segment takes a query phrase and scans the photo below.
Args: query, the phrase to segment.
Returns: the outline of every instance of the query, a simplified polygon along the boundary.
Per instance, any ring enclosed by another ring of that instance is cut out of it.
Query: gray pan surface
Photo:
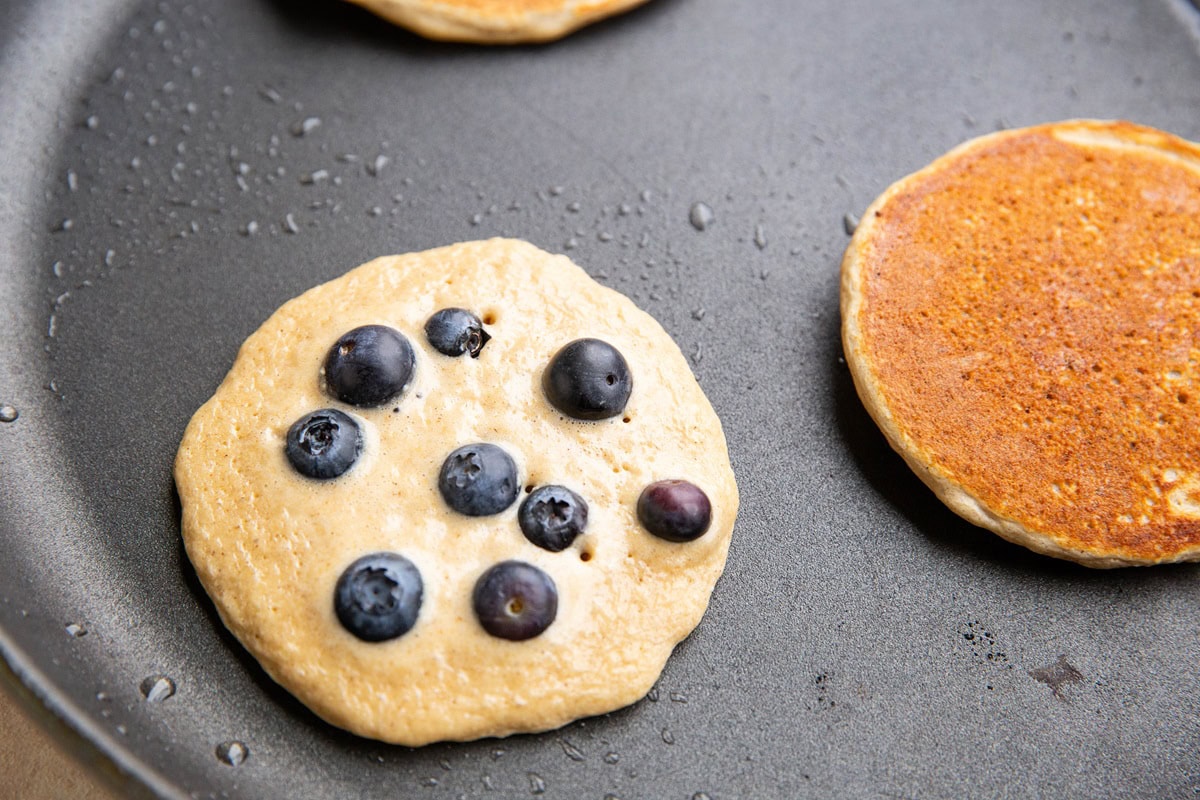
[[[845,222],[890,183],[963,140],[998,128],[1072,117],[1124,117],[1200,139],[1200,13],[1183,0],[661,0],[549,46],[494,49],[427,43],[334,0],[36,0],[0,3],[0,402],[20,414],[0,427],[0,640],[14,677],[66,724],[89,759],[116,762],[125,793],[198,798],[729,798],[1191,797],[1200,791],[1200,576],[1195,566],[1099,573],[1034,555],[964,523],[941,506],[888,448],[857,400],[840,352],[837,292]],[[326,726],[271,682],[223,628],[182,553],[170,464],[187,420],[228,370],[240,342],[285,300],[374,256],[503,233],[571,257],[654,315],[678,341],[724,422],[744,502],[727,568],[700,628],[676,650],[654,694],[631,708],[545,734],[409,750],[361,740]],[[249,757],[233,767],[216,755],[223,742],[243,742]],[[716,218],[704,231],[688,223],[692,203],[707,202]]]

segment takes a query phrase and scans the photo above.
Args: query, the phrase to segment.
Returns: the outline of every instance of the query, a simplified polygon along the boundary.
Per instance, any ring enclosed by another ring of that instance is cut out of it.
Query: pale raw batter
[[[739,500],[721,426],[678,348],[658,323],[619,293],[601,286],[563,256],[550,255],[522,241],[496,239],[377,259],[282,306],[243,346],[229,375],[188,426],[175,465],[187,552],[226,625],[277,681],[329,722],[368,737],[409,745],[544,730],[633,703],[650,689],[675,645],[697,625],[724,564]],[[516,523],[518,502],[496,516],[468,517],[451,510],[438,491],[438,469],[452,449],[471,442],[494,442],[513,456],[522,487],[563,484],[587,500],[587,530],[563,552],[551,552],[528,542]],[[400,553],[418,567],[425,586],[418,621],[408,633],[382,644],[361,641],[340,625],[333,604],[335,582],[350,562],[376,550]],[[415,377],[403,396],[381,408],[358,408],[337,402],[323,388],[321,366],[331,344],[352,327],[385,324],[407,336],[416,356]],[[568,419],[546,402],[542,372],[559,347],[582,336],[603,339],[625,355],[634,382],[624,414],[597,422]],[[523,560],[549,573],[558,588],[558,617],[540,636],[518,643],[488,635],[472,611],[472,587],[485,569],[507,559]],[[298,475],[284,454],[285,437],[294,420],[323,407],[343,410],[360,422],[366,446],[352,469],[334,480],[319,481]],[[639,524],[636,507],[643,488],[661,479],[686,479],[711,498],[712,526],[697,540],[680,544],[654,537]],[[474,310],[492,337],[477,358],[444,356],[431,348],[422,328],[432,314],[449,306]]]

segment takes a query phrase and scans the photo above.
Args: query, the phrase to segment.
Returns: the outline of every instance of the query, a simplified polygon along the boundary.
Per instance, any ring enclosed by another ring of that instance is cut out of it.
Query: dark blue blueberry
[[[702,536],[708,529],[711,523],[711,503],[706,494],[695,485],[683,480],[663,480],[648,485],[640,495],[637,505],[638,520],[653,535],[672,542],[690,542]]]
[[[456,357],[468,352],[472,358],[477,358],[491,336],[483,329],[481,320],[472,312],[459,308],[447,308],[437,312],[429,318],[425,325],[425,331],[429,342],[437,351],[447,356]]]
[[[324,378],[329,393],[342,402],[361,407],[373,407],[389,402],[403,391],[411,381],[415,366],[414,352],[406,337],[390,327],[379,325],[366,325],[352,330],[342,336],[330,349],[324,362]]]
[[[458,448],[445,459],[439,474],[438,487],[446,503],[457,512],[470,516],[486,516],[496,514],[508,508],[516,499],[519,489],[516,465],[510,456],[501,448],[493,444],[477,443]]]
[[[568,343],[553,356],[543,375],[543,389],[548,400],[556,409],[573,418],[585,420],[598,420],[617,416],[623,412],[632,390],[632,377],[625,359],[613,346],[601,340],[586,338]]]
[[[547,629],[556,617],[558,601],[557,590],[553,580],[543,571],[527,563],[516,561],[506,561],[495,565],[482,575],[475,585],[473,596],[473,608],[481,624],[488,633],[496,637],[514,641],[526,640],[537,636]]]
[[[361,557],[347,567],[336,584],[334,602],[335,613],[345,629],[358,638],[370,642],[379,642],[396,638],[408,632],[415,624],[423,599],[423,583],[420,573],[412,562],[398,554],[382,552]]]
[[[580,496],[565,487],[549,485],[537,488],[526,497],[518,510],[518,522],[523,533],[530,542],[544,549],[554,552],[559,552],[569,547],[586,526],[588,517],[588,505]]]
[[[333,479],[346,472],[356,461],[362,450],[363,440],[360,428],[353,418],[336,409],[323,409],[311,413],[297,420],[289,429],[286,437],[285,452],[294,469],[304,476],[319,479]]]

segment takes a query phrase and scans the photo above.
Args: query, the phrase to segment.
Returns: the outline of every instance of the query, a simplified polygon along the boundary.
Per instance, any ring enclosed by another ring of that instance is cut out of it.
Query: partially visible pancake
[[[543,42],[560,38],[583,26],[642,4],[645,0],[350,0],[384,18],[430,39],[488,44],[505,44]]]
[[[1099,568],[1200,560],[1200,145],[1132,123],[1079,120],[995,133],[970,141],[890,187],[865,213],[843,259],[841,298],[844,347],[859,396],[894,448],[949,507],[973,523],[1041,553]]]

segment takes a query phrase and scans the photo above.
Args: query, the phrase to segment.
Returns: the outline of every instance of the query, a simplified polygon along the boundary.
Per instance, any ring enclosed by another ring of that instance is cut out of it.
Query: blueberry
[[[508,508],[516,499],[519,489],[516,465],[510,456],[501,448],[492,444],[479,443],[460,447],[447,456],[439,472],[438,488],[447,504],[457,512],[470,516],[486,516],[496,514]]]
[[[556,617],[558,601],[557,590],[553,580],[543,571],[527,563],[516,561],[506,561],[495,565],[482,575],[475,585],[473,596],[473,608],[481,624],[488,633],[496,637],[514,641],[520,641],[536,637],[548,628]]]
[[[695,485],[683,480],[663,480],[648,485],[640,495],[637,505],[638,520],[653,535],[672,542],[690,542],[702,536],[709,528],[711,521],[711,504],[706,494]]]
[[[360,407],[372,407],[387,403],[401,393],[411,381],[415,366],[414,353],[408,340],[396,330],[383,325],[367,325],[350,330],[334,343],[324,360],[324,376],[328,392],[338,400]]]
[[[437,312],[429,318],[425,325],[425,331],[429,342],[437,351],[447,356],[456,357],[468,352],[472,358],[477,358],[484,347],[491,337],[483,328],[480,319],[472,312],[459,308],[447,308]]]
[[[335,587],[334,606],[336,615],[344,628],[359,639],[370,642],[379,642],[396,638],[408,632],[415,623],[422,603],[423,583],[420,573],[413,563],[399,554],[380,552],[361,557],[355,561],[342,573]]]
[[[554,552],[559,552],[570,546],[574,540],[586,527],[588,516],[588,505],[580,496],[565,487],[550,485],[539,487],[528,495],[519,508],[518,521],[522,532],[529,541],[542,548]]]
[[[543,389],[550,403],[561,412],[576,419],[589,420],[607,419],[622,413],[630,395],[632,387],[632,378],[624,358],[613,346],[601,340],[586,338],[573,341],[562,348],[553,356],[543,375]]]
[[[324,409],[310,413],[296,421],[289,429],[286,437],[285,452],[294,469],[304,476],[319,479],[333,479],[346,472],[356,461],[362,450],[363,440],[360,428],[353,418],[336,409]]]

